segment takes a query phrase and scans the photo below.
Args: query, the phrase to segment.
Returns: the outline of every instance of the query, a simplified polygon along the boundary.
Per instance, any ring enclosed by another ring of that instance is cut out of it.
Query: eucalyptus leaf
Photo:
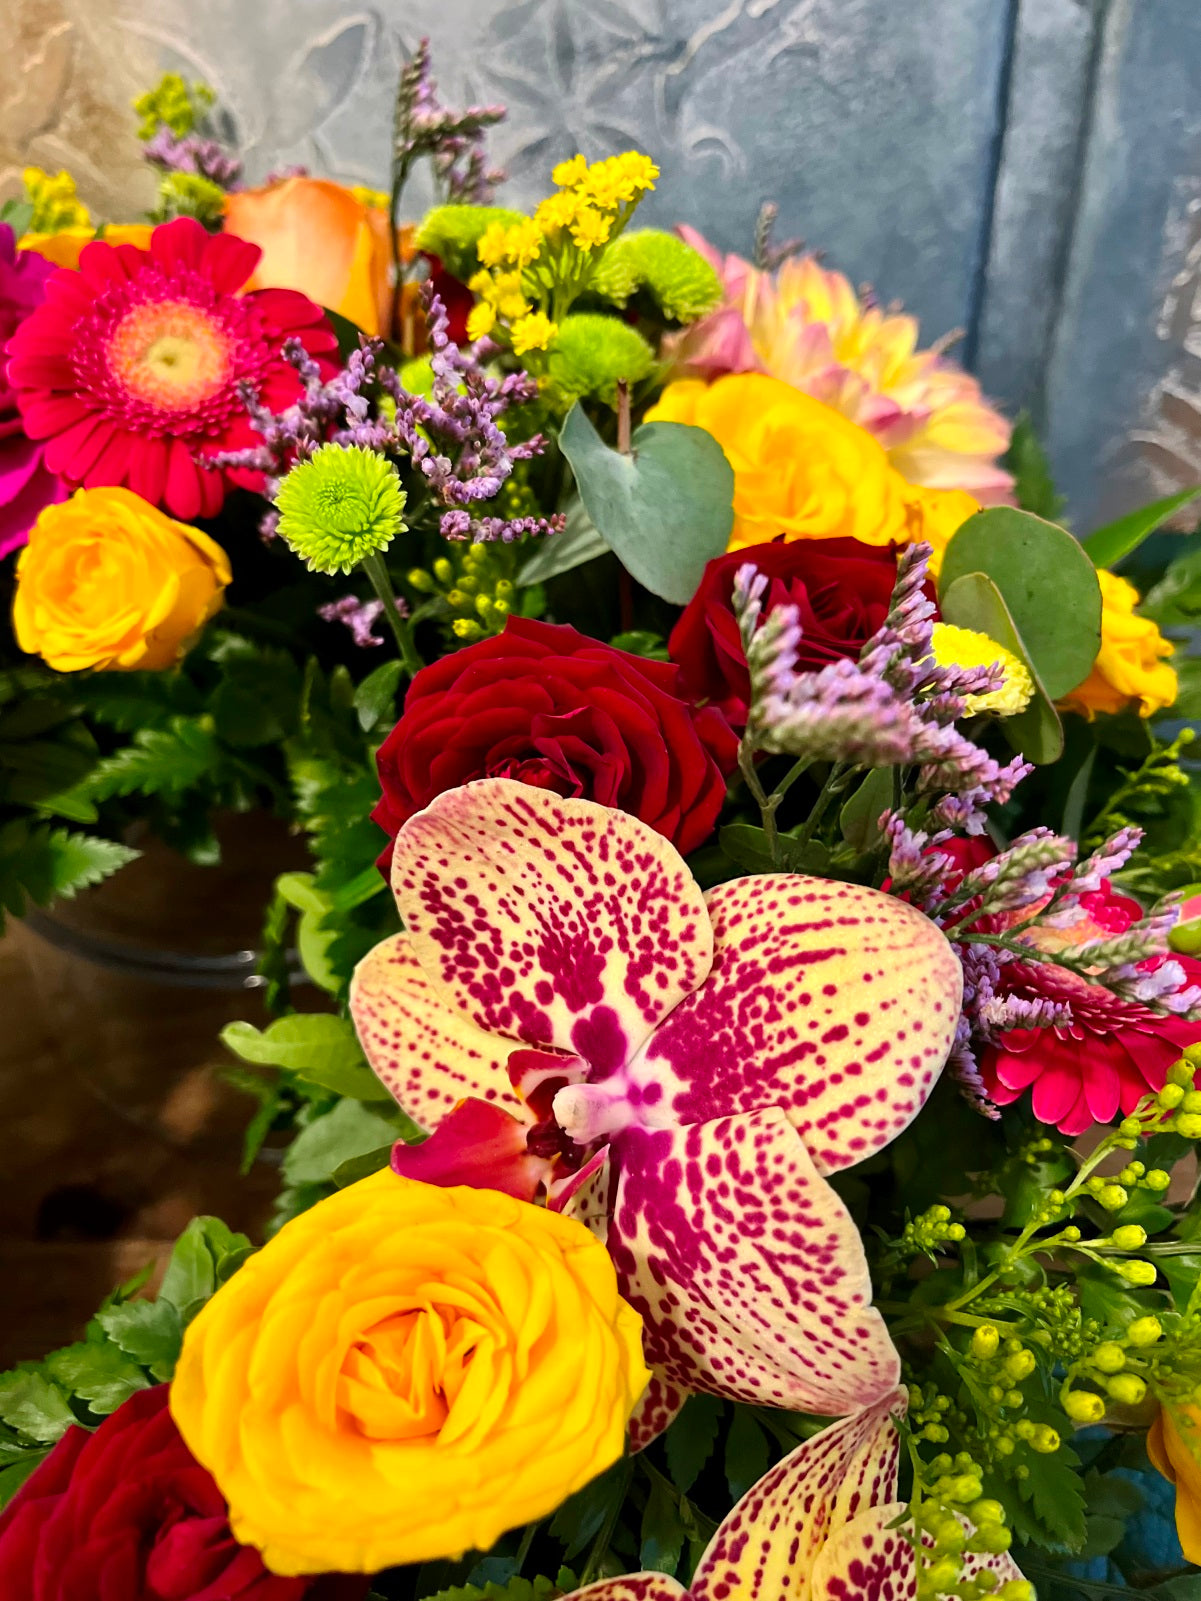
[[[1101,597],[1095,567],[1077,541],[1059,526],[1013,508],[999,507],[976,513],[956,531],[945,552],[939,577],[940,600],[957,580],[970,573],[984,574],[997,588],[1048,697],[1054,700],[1066,694],[1088,677],[1100,645]]]
[[[633,577],[649,591],[674,604],[685,606],[697,589],[707,562],[725,551],[733,524],[733,471],[716,440],[704,430],[675,422],[644,423],[632,436],[630,454],[621,454],[605,444],[578,403],[566,417],[559,443],[572,468],[583,505],[596,529]]]
[[[1131,553],[1177,511],[1201,494],[1201,484],[1152,502],[1094,531],[1083,540],[1083,547],[1097,568],[1108,569]]]
[[[1064,735],[1060,718],[1043,685],[1030,653],[997,586],[983,572],[963,574],[946,588],[940,603],[943,619],[950,624],[983,633],[1024,662],[1032,678],[1034,691],[1031,701],[1022,713],[1003,719],[1002,726],[1012,745],[1031,761],[1042,766],[1057,761],[1064,750]]]
[[[369,674],[356,688],[354,702],[360,727],[366,732],[372,731],[381,721],[394,716],[396,696],[404,668],[399,658],[384,663]]]

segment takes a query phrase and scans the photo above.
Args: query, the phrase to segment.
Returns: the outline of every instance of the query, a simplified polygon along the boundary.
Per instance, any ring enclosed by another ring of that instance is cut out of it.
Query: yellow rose
[[[1201,1464],[1198,1460],[1198,1452],[1201,1447],[1201,1408],[1194,1406],[1177,1407],[1164,1405],[1148,1433],[1146,1441],[1148,1455],[1158,1471],[1176,1487],[1175,1517],[1178,1535],[1185,1558],[1192,1564],[1201,1564]]]
[[[981,509],[980,503],[964,490],[934,488],[906,483],[903,491],[908,515],[907,536],[910,542],[926,541],[932,548],[929,564],[930,573],[938,575],[947,545],[960,526]]]
[[[176,522],[124,487],[81,489],[65,502],[42,510],[17,563],[13,618],[18,645],[62,672],[96,667],[123,670],[167,668],[177,660],[191,638],[222,605],[224,587],[232,580],[228,558],[220,546],[195,528]]]
[[[1101,646],[1090,675],[1058,703],[1064,710],[1079,712],[1091,719],[1097,712],[1117,713],[1137,699],[1141,716],[1148,718],[1174,703],[1179,689],[1175,671],[1164,658],[1172,656],[1173,645],[1163,637],[1154,621],[1135,615],[1140,596],[1132,583],[1108,571],[1098,570],[1102,599]]]
[[[615,1270],[604,1247],[583,1225],[499,1192],[430,1186],[383,1171],[343,1190],[291,1221],[216,1294],[188,1329],[171,1392],[171,1412],[190,1450],[213,1475],[228,1502],[235,1538],[259,1548],[269,1569],[288,1576],[328,1571],[367,1572],[490,1548],[504,1532],[543,1517],[622,1455],[628,1418],[649,1377],[641,1352],[641,1319],[617,1294]]]
[[[74,226],[50,233],[28,233],[18,242],[18,248],[35,251],[59,267],[77,269],[83,248],[98,237],[113,245],[128,243],[142,249],[148,248],[153,228],[148,224],[112,224],[99,229],[91,226]]]
[[[786,540],[852,537],[868,545],[902,544],[931,535],[950,504],[937,498],[940,492],[914,489],[890,465],[883,447],[868,432],[834,410],[780,380],[756,372],[725,376],[708,385],[696,379],[670,383],[646,420],[688,423],[704,428],[718,440],[734,471],[734,521],[730,550],[775,540],[782,534]]]

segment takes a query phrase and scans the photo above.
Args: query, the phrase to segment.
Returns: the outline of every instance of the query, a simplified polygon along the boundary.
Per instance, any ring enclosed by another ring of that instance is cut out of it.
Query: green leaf
[[[382,721],[394,719],[396,696],[404,670],[403,664],[398,658],[384,663],[368,675],[356,688],[354,702],[360,727],[367,733]]]
[[[660,1477],[654,1476],[641,1521],[639,1562],[642,1569],[658,1571],[675,1576],[687,1537],[687,1532],[680,1518],[678,1499]]]
[[[717,1397],[701,1394],[689,1396],[684,1407],[665,1435],[665,1448],[669,1472],[673,1482],[682,1493],[687,1494],[711,1456],[718,1436],[724,1405]]]
[[[254,1250],[247,1236],[233,1231],[220,1219],[207,1216],[192,1219],[174,1246],[159,1292],[159,1299],[169,1302],[175,1307],[185,1325],[197,1310]]]
[[[140,729],[129,746],[100,762],[86,784],[86,792],[93,800],[132,794],[179,794],[193,787],[207,774],[211,774],[221,759],[211,717],[193,718],[175,716],[165,728]]]
[[[624,1499],[630,1476],[630,1459],[623,1458],[566,1500],[557,1510],[550,1524],[549,1533],[565,1546],[565,1560],[570,1561],[596,1537],[608,1517]]]
[[[302,1130],[287,1151],[283,1171],[289,1185],[331,1182],[338,1167],[350,1159],[374,1152],[401,1137],[399,1114],[388,1117],[367,1109],[360,1101],[347,1099],[340,1102],[329,1112],[317,1117]]]
[[[544,582],[607,553],[608,546],[591,521],[578,497],[571,500],[565,511],[566,522],[563,531],[541,537],[534,555],[526,561],[517,574],[516,582],[521,588]]]
[[[970,518],[954,533],[945,553],[939,577],[939,599],[966,573],[983,573],[996,585],[1048,696],[1055,700],[1080,684],[1090,671],[1100,645],[1101,596],[1095,568],[1078,543],[1064,529],[1027,513],[1003,507],[981,511]]]
[[[157,1380],[166,1381],[173,1375],[182,1340],[181,1319],[175,1306],[165,1299],[155,1301],[139,1300],[108,1308],[97,1314],[97,1321],[121,1349],[150,1371]]]
[[[297,731],[301,685],[299,667],[288,652],[255,646],[237,636],[227,636],[215,654],[221,668],[221,681],[207,702],[219,739],[234,747],[249,748],[281,742]]]
[[[653,593],[674,604],[685,605],[697,589],[707,561],[725,552],[733,522],[733,471],[716,441],[705,430],[669,421],[644,424],[633,433],[630,455],[622,455],[606,446],[578,404],[566,417],[559,443],[573,470],[583,505],[596,529],[635,579]]]
[[[224,1044],[244,1061],[283,1068],[300,1076],[310,1084],[356,1100],[387,1101],[387,1092],[366,1064],[352,1025],[346,1018],[320,1013],[295,1013],[275,1020],[263,1032],[245,1021],[227,1024],[219,1036]]]
[[[441,1589],[426,1597],[424,1601],[549,1601],[561,1588],[545,1576],[539,1575],[530,1580],[516,1575],[504,1584],[490,1583],[480,1586],[469,1584]]]
[[[757,825],[736,823],[723,826],[718,836],[721,849],[732,861],[754,873],[786,872],[791,873],[808,873],[820,876],[828,871],[830,859],[830,850],[822,841],[812,840],[801,843],[784,833],[777,837],[778,861],[774,862],[765,831]]]
[[[332,909],[331,899],[316,888],[313,873],[291,872],[276,878],[276,890],[299,914],[296,935],[297,949],[306,972],[316,985],[332,994],[337,993],[341,980],[329,957],[330,948],[337,936],[337,926],[326,926],[326,916]]]
[[[1201,486],[1194,486],[1153,502],[1094,531],[1083,540],[1083,547],[1097,568],[1110,569],[1128,555],[1178,510],[1201,494]]]
[[[91,1411],[101,1416],[109,1415],[134,1393],[149,1386],[149,1382],[140,1366],[103,1336],[100,1340],[82,1342],[54,1353],[45,1359],[46,1372],[71,1394],[87,1402]]]
[[[390,1163],[393,1147],[396,1142],[395,1141],[339,1163],[332,1175],[333,1182],[339,1189],[344,1188],[388,1167]]]
[[[844,804],[839,815],[840,829],[845,840],[860,854],[872,848],[880,841],[879,819],[883,812],[893,804],[895,771],[891,768],[875,768],[870,771]]]
[[[1160,580],[1145,596],[1139,608],[1140,614],[1150,618],[1162,628],[1187,627],[1201,620],[1201,542],[1190,541],[1190,547],[1171,563]]]
[[[767,1437],[750,1408],[736,1404],[726,1444],[724,1468],[731,1497],[736,1501],[764,1475],[769,1464],[769,1445]]]
[[[1060,718],[1042,683],[1029,651],[995,583],[982,572],[965,573],[948,586],[940,601],[942,617],[947,623],[982,633],[1023,661],[1033,680],[1034,692],[1029,705],[1020,714],[1002,719],[1002,727],[1011,744],[1032,762],[1042,766],[1057,761],[1064,751],[1064,733]]]
[[[1056,491],[1047,458],[1028,415],[1023,413],[1015,423],[1005,464],[1014,475],[1016,499],[1022,509],[1053,522],[1057,521],[1065,501]]]
[[[0,1420],[28,1440],[44,1444],[55,1443],[76,1420],[69,1405],[66,1391],[33,1368],[18,1369],[0,1376]]]
[[[0,208],[0,221],[9,225],[17,239],[31,231],[36,209],[31,202],[13,197],[6,200]]]

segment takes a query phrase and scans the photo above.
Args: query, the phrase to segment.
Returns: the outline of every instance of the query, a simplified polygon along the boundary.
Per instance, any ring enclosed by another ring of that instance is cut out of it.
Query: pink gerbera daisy
[[[282,354],[285,341],[294,337],[319,360],[337,348],[321,307],[296,291],[273,288],[239,295],[261,256],[259,248],[230,235],[210,235],[193,219],[181,218],[155,228],[148,249],[93,241],[82,252],[78,271],[57,270],[48,281],[44,304],[25,321],[8,346],[8,372],[29,438],[45,441],[45,465],[75,486],[123,485],[184,522],[219,511],[230,483],[259,489],[262,477],[243,470],[206,467],[205,457],[257,444],[240,391],[245,384],[271,411],[285,410],[300,394],[299,379]]]

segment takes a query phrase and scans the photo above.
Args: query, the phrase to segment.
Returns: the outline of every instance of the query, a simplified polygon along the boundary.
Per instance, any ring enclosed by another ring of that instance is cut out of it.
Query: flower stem
[[[376,551],[363,558],[362,566],[384,608],[384,615],[394,635],[402,662],[410,677],[414,676],[424,665],[417,651],[409,622],[400,614],[395,593],[382,556]]]

